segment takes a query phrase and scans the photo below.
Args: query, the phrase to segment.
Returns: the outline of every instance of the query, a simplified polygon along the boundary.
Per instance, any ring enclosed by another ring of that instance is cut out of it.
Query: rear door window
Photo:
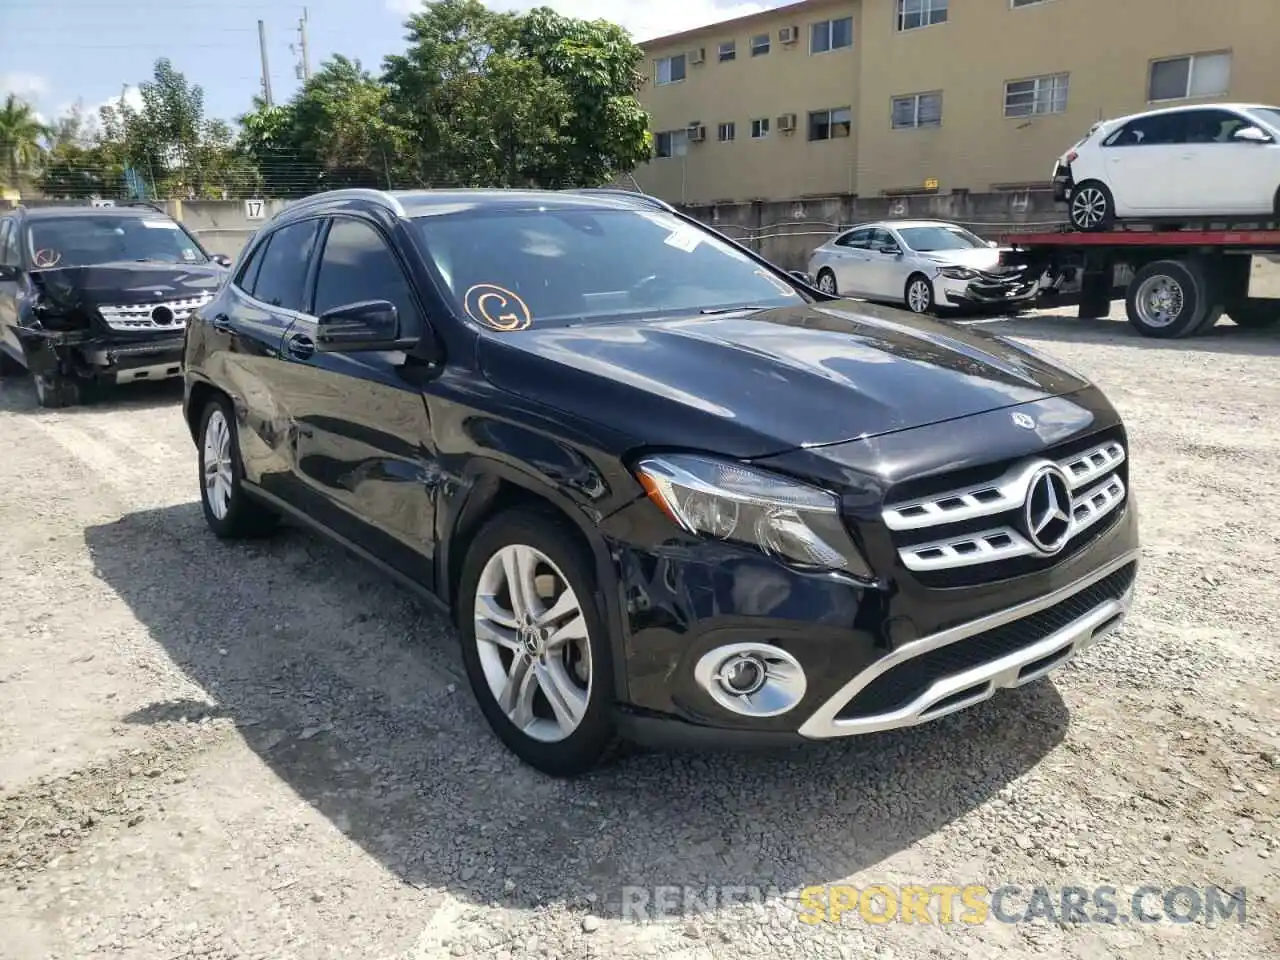
[[[321,220],[308,220],[287,225],[273,232],[262,255],[251,292],[256,299],[272,305],[297,312],[307,312],[306,295],[306,282],[308,268]]]

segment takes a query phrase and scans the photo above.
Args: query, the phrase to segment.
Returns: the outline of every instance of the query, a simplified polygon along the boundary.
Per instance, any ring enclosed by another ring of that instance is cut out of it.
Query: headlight
[[[951,279],[964,280],[971,280],[978,276],[977,272],[967,268],[956,266],[946,266],[940,268],[939,272],[943,276]]]
[[[687,532],[756,547],[769,555],[801,568],[842,571],[863,579],[873,579],[873,574],[847,533],[840,516],[839,500],[834,493],[755,468],[702,456],[676,454],[644,458],[636,466],[636,474],[651,500]]]

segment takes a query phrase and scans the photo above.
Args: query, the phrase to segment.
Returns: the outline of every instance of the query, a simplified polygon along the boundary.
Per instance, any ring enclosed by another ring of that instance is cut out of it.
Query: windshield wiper
[[[763,311],[771,308],[767,306],[750,304],[733,307],[715,308],[706,308],[699,311],[701,315],[718,315],[751,311]]]

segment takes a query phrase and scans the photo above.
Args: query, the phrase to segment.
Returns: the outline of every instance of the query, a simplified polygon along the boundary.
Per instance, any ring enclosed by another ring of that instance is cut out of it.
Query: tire
[[[1213,308],[1205,271],[1193,262],[1163,260],[1147,264],[1136,272],[1126,291],[1126,309],[1129,321],[1145,336],[1162,339],[1171,339],[1191,336],[1213,325],[1221,314],[1221,307]]]
[[[229,401],[221,396],[209,401],[202,414],[197,445],[199,456],[201,503],[206,522],[212,532],[220,539],[242,539],[262,536],[272,532],[279,518],[263,505],[251,499],[243,484],[244,472],[239,447],[236,423]]]
[[[904,289],[904,299],[908,309],[912,312],[918,314],[927,314],[933,311],[936,305],[934,289],[929,279],[922,274],[916,274],[910,275]]]
[[[1110,229],[1115,224],[1115,206],[1113,194],[1105,184],[1095,180],[1087,180],[1074,188],[1070,199],[1069,214],[1072,225],[1077,230],[1083,232],[1096,232]]]
[[[82,399],[81,386],[78,380],[56,372],[51,374],[34,374],[33,378],[37,402],[40,407],[48,409],[60,409],[77,405]]]
[[[821,291],[833,295],[839,295],[838,286],[834,273],[828,268],[822,268],[819,272],[816,278],[817,288]]]
[[[1226,312],[1238,327],[1248,329],[1264,329],[1280,323],[1280,301],[1248,299],[1228,306]]]
[[[463,562],[456,608],[464,664],[476,700],[494,733],[522,762],[553,777],[579,776],[615,757],[620,743],[613,720],[612,650],[599,607],[592,558],[553,516],[529,509],[516,509],[494,516],[476,535]],[[511,600],[506,570],[525,568],[536,595],[532,604]],[[563,603],[567,611],[531,630],[530,609],[547,614]],[[570,631],[563,645],[552,645],[558,632]],[[553,711],[547,690],[551,690],[561,709]],[[521,676],[526,679],[517,686],[510,681]]]

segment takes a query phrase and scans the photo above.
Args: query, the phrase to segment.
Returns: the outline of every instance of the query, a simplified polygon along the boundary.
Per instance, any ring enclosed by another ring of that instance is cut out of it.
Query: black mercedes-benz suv
[[[148,203],[112,207],[48,206],[0,211],[0,373],[31,371],[40,405],[59,408],[79,402],[88,386],[179,376],[183,328],[191,312],[212,298],[230,263],[229,258],[209,254],[182,225]]]
[[[1106,398],[1085,380],[1022,346],[940,321],[825,295],[683,215],[625,196],[527,191],[382,192],[344,189],[296,202],[267,224],[241,254],[228,284],[193,316],[184,345],[185,412],[199,455],[203,512],[218,537],[257,536],[285,515],[308,523],[444,605],[457,621],[468,677],[489,724],[517,756],[546,772],[567,776],[591,768],[619,742],[815,741],[922,723],[1037,679],[1119,626],[1131,602],[1139,555],[1125,428]]]

